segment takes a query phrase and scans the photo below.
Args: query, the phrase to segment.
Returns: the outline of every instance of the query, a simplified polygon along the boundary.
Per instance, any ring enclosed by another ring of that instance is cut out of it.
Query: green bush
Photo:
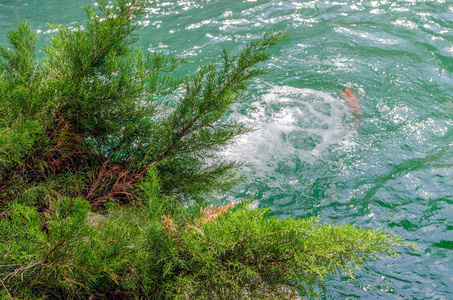
[[[243,299],[247,298],[288,299],[296,295],[296,290],[308,296],[316,295],[316,287],[324,287],[323,280],[330,274],[339,272],[351,274],[356,265],[377,257],[381,253],[396,256],[395,245],[406,245],[402,240],[390,233],[381,230],[369,231],[346,225],[322,225],[315,219],[299,219],[289,218],[282,220],[267,216],[269,211],[247,207],[247,202],[228,208],[206,209],[199,212],[192,212],[175,199],[162,196],[158,190],[159,178],[152,174],[142,184],[144,194],[141,206],[125,207],[110,203],[103,214],[92,213],[88,202],[79,198],[64,198],[52,204],[53,214],[39,214],[36,208],[19,204],[12,205],[3,216],[0,229],[4,239],[1,244],[1,277],[6,290],[15,297],[36,299],[42,297],[84,299],[92,298],[165,299]]]
[[[279,299],[295,297],[298,292],[309,297],[314,296],[328,275],[341,272],[352,274],[355,267],[382,254],[397,256],[395,246],[413,247],[391,233],[380,230],[370,231],[347,225],[320,224],[316,219],[276,219],[265,209],[252,209],[245,202],[216,208],[208,206],[208,194],[227,190],[238,179],[233,171],[242,164],[225,160],[216,153],[233,138],[253,129],[223,117],[228,107],[243,98],[250,79],[265,72],[256,67],[271,56],[267,51],[283,37],[282,33],[269,34],[244,46],[238,54],[230,55],[224,48],[221,63],[213,62],[197,70],[192,76],[180,78],[175,71],[186,60],[158,53],[145,53],[131,47],[138,37],[134,33],[139,26],[135,22],[151,4],[144,0],[117,0],[112,6],[99,0],[99,13],[85,6],[88,22],[74,31],[57,25],[49,46],[44,47],[45,58],[39,63],[34,54],[36,37],[25,22],[7,33],[12,49],[0,47],[0,268],[1,297],[8,299]]]

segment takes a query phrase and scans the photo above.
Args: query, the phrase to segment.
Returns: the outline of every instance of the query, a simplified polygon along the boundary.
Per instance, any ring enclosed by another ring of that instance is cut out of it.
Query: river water
[[[453,3],[447,1],[383,0],[379,1],[197,0],[163,1],[151,9],[143,20],[144,28],[140,30],[140,46],[151,51],[159,50],[183,56],[194,62],[192,69],[219,56],[222,44],[234,52],[247,41],[260,36],[267,31],[283,31],[290,35],[273,50],[274,58],[262,66],[269,74],[253,81],[248,98],[233,107],[229,113],[231,117],[255,126],[256,132],[240,138],[223,153],[228,158],[248,161],[252,165],[244,169],[247,181],[236,186],[233,197],[253,197],[260,207],[270,206],[274,214],[280,217],[294,216],[299,217],[317,215],[323,222],[348,223],[367,228],[383,228],[391,230],[408,241],[416,242],[422,252],[416,254],[403,249],[399,259],[383,258],[362,268],[354,279],[338,276],[329,279],[329,291],[322,295],[322,299],[453,299],[453,20]],[[29,20],[33,30],[40,33],[40,43],[49,39],[48,23],[69,26],[84,20],[80,6],[96,4],[91,0],[0,0],[0,42],[5,45],[4,30],[17,26],[17,20]],[[347,87],[355,91],[361,107],[361,117],[355,121],[341,94]]]

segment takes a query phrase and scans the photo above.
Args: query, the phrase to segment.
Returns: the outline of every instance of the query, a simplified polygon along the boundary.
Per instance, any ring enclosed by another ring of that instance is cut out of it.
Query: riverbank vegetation
[[[240,178],[234,174],[242,163],[226,161],[216,153],[235,137],[254,129],[224,117],[228,107],[244,98],[250,79],[265,73],[258,67],[271,56],[269,50],[283,38],[281,33],[269,34],[250,42],[234,55],[223,49],[220,62],[213,62],[187,75],[178,74],[178,66],[188,63],[185,59],[161,53],[144,52],[133,47],[137,39],[138,20],[151,4],[143,0],[118,0],[111,6],[99,0],[99,11],[86,7],[87,22],[70,29],[55,24],[50,44],[43,48],[45,58],[35,59],[37,35],[25,23],[6,33],[11,45],[0,48],[0,287],[0,296],[9,299],[288,299],[300,293],[308,297],[325,287],[323,283],[329,274],[346,273],[351,275],[356,267],[383,254],[397,256],[396,246],[412,247],[393,234],[382,230],[367,230],[348,225],[321,224],[317,219],[273,218],[267,209],[252,208],[246,200],[219,207],[209,206],[209,197],[214,193],[225,192]]]

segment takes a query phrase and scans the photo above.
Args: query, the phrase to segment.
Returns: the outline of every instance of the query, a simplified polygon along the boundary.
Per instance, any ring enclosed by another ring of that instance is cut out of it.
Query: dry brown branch
[[[147,174],[147,166],[142,171],[138,170],[130,169],[124,166],[116,165],[108,165],[106,161],[100,169],[95,179],[93,179],[90,190],[84,198],[90,201],[92,206],[98,206],[103,204],[110,199],[123,200],[130,202],[138,198],[137,193],[138,189],[132,186]]]
[[[85,197],[87,199],[89,199],[96,191],[101,182],[104,180],[107,166],[109,162],[109,159],[102,164],[97,177],[91,185],[91,187],[88,193]]]
[[[237,203],[235,202],[231,202],[224,206],[222,206],[218,208],[212,207],[210,208],[200,209],[200,217],[196,218],[193,225],[189,223],[187,225],[188,230],[189,234],[194,228],[199,228],[203,226],[205,224],[211,222],[215,220],[220,216],[228,211],[228,210],[233,208]]]
[[[218,208],[212,207],[209,209],[207,208],[203,210],[200,210],[200,216],[199,218],[195,220],[196,224],[200,225],[200,226],[204,224],[212,221],[216,219],[221,215],[225,213],[230,209],[234,207],[237,203],[233,202],[231,202],[224,206]]]
[[[161,228],[166,234],[167,235],[172,235],[177,232],[177,226],[175,223],[173,218],[170,217],[172,216],[162,215],[162,223]]]
[[[27,270],[42,264],[45,262],[43,261],[38,261],[40,262],[33,263],[29,265],[23,266],[14,270],[14,271],[5,276],[1,281],[5,283],[7,279],[12,277],[18,275],[20,272],[21,276],[21,280],[23,281],[23,276],[24,274]]]

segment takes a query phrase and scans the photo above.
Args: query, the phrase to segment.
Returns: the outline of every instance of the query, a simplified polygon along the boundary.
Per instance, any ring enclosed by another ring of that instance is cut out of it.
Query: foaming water
[[[281,216],[314,214],[314,210],[326,201],[330,201],[327,196],[337,193],[331,176],[345,167],[342,161],[338,159],[338,153],[348,153],[357,146],[354,140],[360,123],[354,121],[350,109],[343,98],[337,95],[312,89],[262,84],[254,88],[262,90],[245,103],[237,104],[230,116],[253,127],[256,131],[240,137],[221,154],[231,160],[244,161],[251,164],[249,168],[245,168],[243,173],[250,180],[236,187],[237,197],[254,197],[262,200],[262,204],[271,203],[272,210]],[[321,193],[326,197],[320,197]]]
[[[243,113],[237,111],[230,116],[255,128],[255,132],[239,137],[223,154],[234,159],[250,162],[254,165],[254,169],[260,168],[269,171],[275,171],[279,162],[290,156],[295,156],[308,163],[312,163],[328,155],[328,148],[333,145],[342,145],[346,147],[350,141],[347,139],[355,133],[355,124],[350,123],[351,114],[343,99],[338,99],[328,93],[309,89],[303,89],[285,86],[273,86],[267,90],[269,91],[248,104]]]

